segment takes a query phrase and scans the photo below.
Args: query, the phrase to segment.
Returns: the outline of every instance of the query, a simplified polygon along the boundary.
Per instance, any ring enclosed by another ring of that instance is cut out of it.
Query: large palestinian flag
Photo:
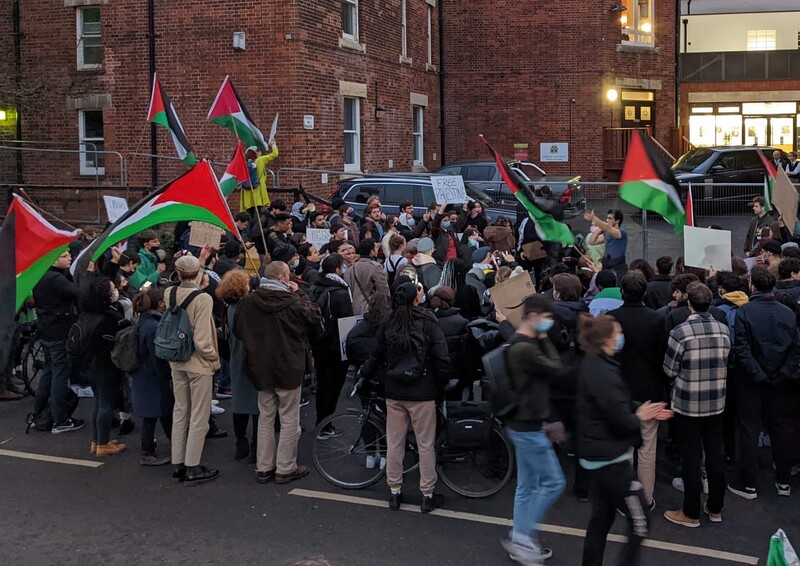
[[[88,246],[79,256],[73,264],[73,273],[80,273],[86,270],[90,260],[95,261],[107,250],[120,242],[136,235],[144,230],[163,223],[185,221],[199,221],[215,225],[234,234],[238,233],[233,217],[209,162],[204,159],[187,172],[150,194],[129,210]]]
[[[154,73],[150,105],[148,112],[148,122],[158,124],[169,130],[179,158],[186,164],[191,166],[197,164],[197,159],[191,148],[182,125],[179,119],[172,103],[158,80],[157,75]]]
[[[772,212],[772,202],[778,175],[775,166],[768,160],[763,151],[758,149],[757,153],[761,159],[765,167],[764,190],[764,196],[766,203],[765,211]]]
[[[623,200],[641,209],[656,212],[674,227],[675,234],[681,234],[686,223],[686,212],[680,197],[680,188],[671,170],[657,153],[652,143],[641,131],[636,131],[632,137],[621,177],[620,196]]]
[[[249,171],[244,154],[244,150],[242,142],[238,140],[236,149],[232,158],[219,182],[220,187],[224,196],[227,197],[242,183],[250,179]]]
[[[771,538],[770,547],[768,556],[766,566],[796,566],[800,564],[800,559],[782,529],[779,529]]]
[[[535,226],[537,234],[542,241],[551,242],[557,242],[569,246],[575,242],[574,236],[569,226],[557,220],[551,215],[535,205],[535,197],[529,187],[522,182],[517,175],[502,159],[484,136],[480,135],[480,139],[487,147],[495,160],[504,182],[509,188],[528,213]]]
[[[78,231],[65,231],[57,229],[40,215],[35,209],[15,194],[0,231],[0,247],[4,251],[0,256],[0,371],[7,371],[12,351],[13,339],[16,329],[15,317],[25,300],[32,294],[32,290],[45,273],[78,235]]]
[[[255,146],[260,152],[266,152],[268,145],[262,133],[251,118],[228,76],[227,75],[220,89],[208,114],[208,120],[233,131],[237,138],[243,142],[246,147]]]

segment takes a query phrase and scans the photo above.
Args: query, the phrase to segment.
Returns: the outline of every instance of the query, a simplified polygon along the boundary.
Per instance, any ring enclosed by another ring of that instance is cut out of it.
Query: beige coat
[[[361,315],[368,311],[367,305],[368,298],[377,293],[383,293],[388,299],[390,295],[387,276],[383,266],[377,262],[367,258],[362,258],[347,269],[343,276],[351,291],[353,300],[353,315]]]
[[[208,293],[202,293],[191,302],[186,310],[193,330],[193,338],[195,350],[188,362],[170,362],[171,369],[176,370],[207,375],[213,375],[220,367],[220,361],[218,351],[217,334],[212,312],[213,304],[213,299]],[[193,284],[182,283],[178,288],[176,302],[180,304],[194,291],[200,288]],[[167,308],[171,307],[171,289],[166,289],[164,297]]]

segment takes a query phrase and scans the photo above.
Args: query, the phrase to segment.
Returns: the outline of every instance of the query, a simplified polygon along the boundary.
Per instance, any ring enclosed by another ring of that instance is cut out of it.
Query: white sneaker
[[[545,560],[549,559],[552,555],[552,550],[543,548],[531,543],[530,545],[512,541],[508,539],[504,539],[500,541],[505,551],[509,553],[509,557],[514,561],[525,566],[531,566],[543,564]]]
[[[788,484],[782,484],[776,483],[775,486],[777,490],[777,495],[782,496],[789,497],[791,494],[791,486]]]
[[[368,469],[375,469],[375,468],[377,464],[378,457],[375,455],[371,455],[371,454],[366,456],[366,460],[365,467]]]
[[[682,478],[677,477],[672,480],[672,487],[678,491],[684,493],[684,483]],[[705,477],[701,479],[702,485],[702,489],[704,494],[708,495],[708,481]]]
[[[225,413],[225,409],[216,405],[212,405],[211,410],[211,415],[213,416],[217,416],[222,414]]]

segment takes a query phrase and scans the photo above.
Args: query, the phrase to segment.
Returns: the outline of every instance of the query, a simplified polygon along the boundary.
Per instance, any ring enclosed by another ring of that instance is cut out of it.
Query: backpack
[[[320,340],[336,336],[338,329],[337,319],[332,313],[330,296],[332,289],[322,291],[316,298],[315,301],[320,310],[321,316],[320,327],[316,334],[316,338]]]
[[[138,352],[138,325],[131,325],[117,332],[111,352],[111,360],[113,365],[124,372],[129,373],[134,371],[143,365]]]
[[[104,316],[100,313],[83,312],[79,314],[78,318],[72,325],[69,330],[66,343],[66,349],[71,362],[73,366],[79,369],[85,369],[89,366],[94,354],[95,349],[94,338],[98,327]]]
[[[189,360],[194,351],[193,330],[186,309],[189,305],[203,291],[197,290],[193,291],[181,304],[177,305],[177,293],[178,287],[173,287],[171,291],[171,302],[173,306],[166,312],[158,324],[154,343],[156,357],[171,362],[185,362]]]
[[[511,380],[507,359],[509,344],[504,344],[483,356],[482,363],[484,370],[484,377],[482,381],[482,387],[488,394],[494,416],[502,420],[510,418],[517,410],[519,403],[519,394],[515,389]]]
[[[390,287],[392,285],[397,275],[397,268],[398,264],[402,261],[402,258],[397,260],[396,262],[391,262],[393,261],[388,257],[386,261],[388,266],[392,267],[390,272],[388,269],[386,269],[388,284]]]
[[[260,180],[258,176],[256,160],[252,160],[247,162],[247,166],[249,174],[249,180],[242,183],[241,187],[244,189],[254,189],[260,187]]]
[[[388,365],[385,374],[386,378],[408,385],[415,383],[426,373],[425,363],[427,358],[427,339],[423,331],[419,327],[415,327],[410,336],[411,342],[411,348],[402,352],[398,351],[392,351],[390,357],[392,360]]]

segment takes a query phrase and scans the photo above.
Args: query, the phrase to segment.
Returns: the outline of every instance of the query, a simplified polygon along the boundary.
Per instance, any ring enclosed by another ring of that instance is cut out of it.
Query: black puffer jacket
[[[446,310],[438,309],[434,311],[438,323],[445,337],[450,358],[455,363],[462,352],[467,332],[468,320],[459,314],[460,309],[456,308],[451,308]]]
[[[358,368],[362,366],[369,358],[371,354],[377,347],[377,333],[380,326],[372,326],[368,322],[361,320],[350,332],[347,336],[346,345],[346,351],[349,363]]]
[[[361,374],[366,378],[384,380],[385,388],[385,397],[392,400],[409,401],[432,401],[436,400],[443,385],[449,377],[450,373],[446,340],[433,314],[415,307],[412,333],[425,343],[427,352],[425,363],[425,372],[420,378],[411,383],[392,378],[385,373],[387,369],[399,367],[403,361],[408,359],[412,354],[394,347],[386,335],[386,325],[391,323],[391,320],[383,325],[377,334],[377,346],[372,352],[369,359],[362,367]]]
[[[667,305],[673,300],[672,292],[672,277],[668,275],[656,275],[648,282],[646,292],[644,299],[644,305],[654,310],[657,310]]]
[[[321,276],[318,280],[311,288],[309,295],[312,301],[318,304],[320,298],[323,293],[330,293],[330,307],[331,313],[335,319],[339,319],[353,316],[353,308],[352,301],[348,287],[344,284],[324,276]],[[316,353],[321,353],[321,351],[338,354],[340,350],[340,343],[337,326],[335,333],[320,340],[312,340],[312,346]]]
[[[70,328],[77,318],[77,302],[79,291],[79,286],[71,280],[67,270],[50,267],[33,290],[33,296],[37,315],[39,338],[46,341],[66,340]]]
[[[602,461],[617,458],[632,448],[638,447],[641,443],[640,422],[635,414],[636,406],[620,373],[619,363],[604,354],[586,356],[582,364],[578,387],[577,414],[577,457],[592,461]]]

